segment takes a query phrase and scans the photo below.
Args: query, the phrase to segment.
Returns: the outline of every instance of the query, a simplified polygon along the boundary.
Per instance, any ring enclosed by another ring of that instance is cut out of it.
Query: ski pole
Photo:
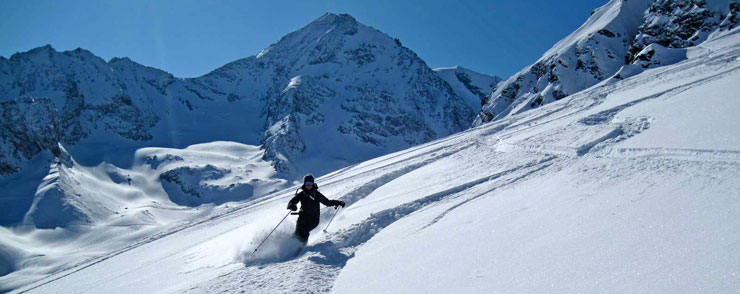
[[[338,212],[338,207],[339,206],[335,207],[335,213],[332,217],[327,225],[323,231],[325,233],[327,233],[327,230],[329,226]]]
[[[265,238],[255,249],[252,253],[255,253],[261,246],[269,237],[279,226],[291,213],[290,210],[281,220],[277,225]]]

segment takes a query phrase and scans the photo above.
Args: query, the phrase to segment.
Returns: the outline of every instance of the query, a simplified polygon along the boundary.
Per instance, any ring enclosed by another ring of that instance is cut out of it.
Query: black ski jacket
[[[299,201],[301,204],[301,208],[299,214],[299,218],[307,218],[313,220],[318,220],[320,216],[320,207],[319,203],[323,204],[327,206],[333,206],[340,205],[341,202],[336,200],[329,200],[314,187],[313,189],[309,190],[305,190],[305,188],[301,186],[301,191],[289,201],[289,204],[297,204]]]

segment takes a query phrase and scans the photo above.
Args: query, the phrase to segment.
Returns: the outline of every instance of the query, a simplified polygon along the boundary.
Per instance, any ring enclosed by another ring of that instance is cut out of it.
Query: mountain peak
[[[41,54],[45,53],[56,52],[56,50],[49,44],[46,45],[34,48],[26,52],[20,52],[16,53],[11,56],[11,60],[14,56],[18,56],[28,54],[34,55],[37,54]]]
[[[323,33],[329,31],[341,32],[343,34],[352,35],[357,32],[358,26],[359,24],[355,18],[348,14],[341,14],[327,13],[305,26],[303,30],[307,29],[311,31],[316,30]]]
[[[132,63],[136,63],[128,57],[113,57],[107,62],[110,64],[119,63],[117,62]]]
[[[58,51],[48,44],[46,45],[34,48],[26,52],[19,52],[12,55],[11,58],[17,60],[20,58],[27,58],[31,57],[35,58],[50,59],[54,56],[64,55],[69,56],[76,56],[82,58],[99,58],[88,50],[79,47],[73,50],[62,51]]]
[[[346,36],[352,36],[358,33],[364,25],[362,25],[353,17],[348,14],[340,14],[326,13],[300,29],[285,36],[259,53],[256,58],[260,59],[272,52],[281,51],[287,54],[303,53],[317,51],[327,52],[332,50],[326,48],[331,48],[336,49],[342,45],[342,39]],[[300,47],[304,48],[300,50],[295,49]]]
[[[30,52],[40,52],[51,51],[55,51],[55,50],[50,44],[46,44],[46,45],[35,48],[30,50]]]
[[[326,13],[312,23],[321,23],[342,24],[356,24],[357,22],[355,18],[348,14],[342,14]]]

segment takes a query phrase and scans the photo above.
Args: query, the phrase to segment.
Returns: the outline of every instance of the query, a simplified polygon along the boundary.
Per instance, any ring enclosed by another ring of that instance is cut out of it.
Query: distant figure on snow
[[[296,203],[301,202],[301,208],[297,222],[295,234],[298,239],[302,241],[304,245],[307,243],[309,236],[309,232],[319,225],[320,209],[319,202],[327,206],[345,206],[345,202],[337,200],[330,200],[318,191],[318,187],[314,182],[314,178],[310,173],[304,177],[304,182],[300,190],[289,202],[287,208],[292,211],[297,211]]]
[[[127,180],[129,187],[131,184],[132,179],[131,179],[130,175],[127,175]]]

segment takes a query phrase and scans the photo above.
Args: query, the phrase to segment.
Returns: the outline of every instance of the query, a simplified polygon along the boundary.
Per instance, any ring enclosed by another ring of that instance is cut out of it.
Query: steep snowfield
[[[475,113],[480,111],[484,99],[495,87],[502,79],[496,76],[479,73],[459,66],[453,67],[443,67],[433,69],[440,77],[448,83],[458,97],[461,97]]]
[[[547,51],[534,63],[499,84],[489,96],[474,124],[477,125],[504,117],[510,114],[516,114],[558,100],[592,86],[615,73],[625,64],[624,57],[628,50],[629,44],[636,34],[641,20],[650,4],[650,0],[613,0],[593,11],[583,25],[557,43]]]
[[[320,226],[312,232],[308,246],[295,258],[289,257],[289,235],[296,219],[290,216],[257,254],[250,254],[260,240],[284,217],[292,189],[281,190],[266,197],[239,202],[173,226],[153,236],[57,272],[33,284],[17,289],[17,293],[249,293],[253,292],[415,293],[500,292],[555,293],[730,293],[740,288],[740,179],[740,124],[735,116],[740,104],[740,30],[736,29],[726,35],[687,50],[688,59],[672,65],[651,69],[624,80],[610,79],[564,99],[448,137],[341,169],[317,179],[324,195],[346,201],[349,206],[338,211],[328,230],[323,230],[335,210],[324,209]],[[0,278],[3,285],[25,278],[20,272]],[[28,254],[19,246],[7,255]],[[96,252],[77,246],[92,257]]]
[[[737,26],[740,12],[740,4],[733,0],[718,0],[706,1],[684,0],[612,0],[593,12],[583,25],[549,49],[536,62],[500,83],[487,99],[473,125],[477,125],[536,108],[576,93],[607,79],[613,78],[620,79],[627,78],[646,69],[673,64],[685,59],[686,48],[699,45],[712,36],[724,34]]]

